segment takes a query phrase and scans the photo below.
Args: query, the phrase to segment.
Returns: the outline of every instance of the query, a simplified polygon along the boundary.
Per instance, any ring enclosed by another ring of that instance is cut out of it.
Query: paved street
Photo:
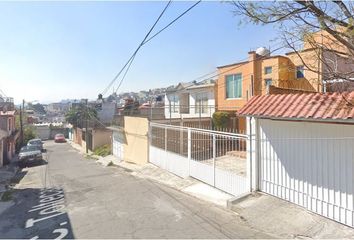
[[[18,176],[16,188],[12,193],[13,201],[0,202],[0,237],[5,238],[146,238],[267,238],[271,237],[252,228],[232,211],[201,201],[178,191],[151,181],[131,176],[127,170],[116,167],[103,167],[97,164],[94,160],[85,158],[81,155],[68,144],[56,144],[48,141],[45,145],[47,149],[46,157],[48,164],[25,168]]]

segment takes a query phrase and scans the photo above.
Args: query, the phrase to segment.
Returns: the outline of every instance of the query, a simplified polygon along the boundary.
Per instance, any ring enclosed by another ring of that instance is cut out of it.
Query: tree
[[[87,108],[84,104],[80,104],[79,106],[72,108],[65,114],[66,121],[71,124],[75,127],[79,127],[81,128],[85,126],[85,122],[86,118],[89,122],[96,122],[98,121],[97,112],[95,109],[88,107]]]
[[[327,80],[334,79],[341,79],[347,81],[354,82],[354,21],[353,17],[354,7],[353,2],[349,1],[344,2],[340,1],[284,1],[262,2],[253,2],[233,2],[234,9],[234,13],[238,15],[244,16],[243,20],[256,24],[276,24],[280,34],[280,38],[288,48],[295,52],[300,58],[307,70],[323,75]],[[320,69],[316,66],[311,66],[301,54],[301,50],[304,46],[304,42],[308,49],[312,48],[320,61],[323,63],[324,68]],[[344,64],[350,67],[341,67]]]
[[[215,128],[223,128],[227,127],[227,125],[230,119],[230,117],[229,113],[225,112],[215,112],[214,114],[213,112],[212,120]]]
[[[25,125],[24,132],[24,139],[23,143],[26,145],[29,140],[36,138],[36,132],[35,127],[31,125],[27,125],[26,127]]]

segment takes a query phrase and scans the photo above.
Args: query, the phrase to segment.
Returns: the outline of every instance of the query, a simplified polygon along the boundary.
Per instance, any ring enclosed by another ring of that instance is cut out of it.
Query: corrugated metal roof
[[[287,94],[278,94],[258,96],[252,97],[248,103],[238,111],[239,115],[260,117],[263,118],[299,119],[318,120],[354,120],[354,90],[353,92],[335,93],[309,93]]]

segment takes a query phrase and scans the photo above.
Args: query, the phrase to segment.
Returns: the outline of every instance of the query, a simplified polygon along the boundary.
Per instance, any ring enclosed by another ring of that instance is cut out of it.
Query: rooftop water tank
[[[256,53],[257,55],[264,56],[270,56],[270,52],[269,49],[268,49],[264,47],[259,47],[258,49],[257,47]]]

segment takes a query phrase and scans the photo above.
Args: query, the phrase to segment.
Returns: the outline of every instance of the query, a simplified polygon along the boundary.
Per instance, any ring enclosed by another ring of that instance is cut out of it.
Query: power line
[[[163,28],[147,40],[146,40],[144,44],[145,44],[151,40],[159,34],[170,26],[179,19],[187,13],[201,2],[201,0],[200,0],[194,4],[186,10],[176,18]]]
[[[162,11],[157,19],[148,32],[145,36],[144,38],[132,55],[125,64],[122,68],[109,84],[104,90],[101,94],[105,94],[117,79],[129,63],[131,66],[132,61],[134,60],[135,56],[140,49],[143,45],[145,41],[148,37],[165,12],[170,5],[172,1],[173,0],[170,0]]]
[[[190,7],[181,14],[168,24],[152,36],[143,42],[141,46],[145,45],[147,43],[157,36],[158,35],[169,27],[183,16],[195,7],[201,2],[201,0],[197,2]],[[123,81],[126,75],[126,74],[129,70],[130,66],[128,66],[128,71],[127,69],[115,92],[117,92]],[[132,62],[135,57],[136,54],[135,53],[130,59]],[[132,63],[128,64],[131,65],[131,64]]]

